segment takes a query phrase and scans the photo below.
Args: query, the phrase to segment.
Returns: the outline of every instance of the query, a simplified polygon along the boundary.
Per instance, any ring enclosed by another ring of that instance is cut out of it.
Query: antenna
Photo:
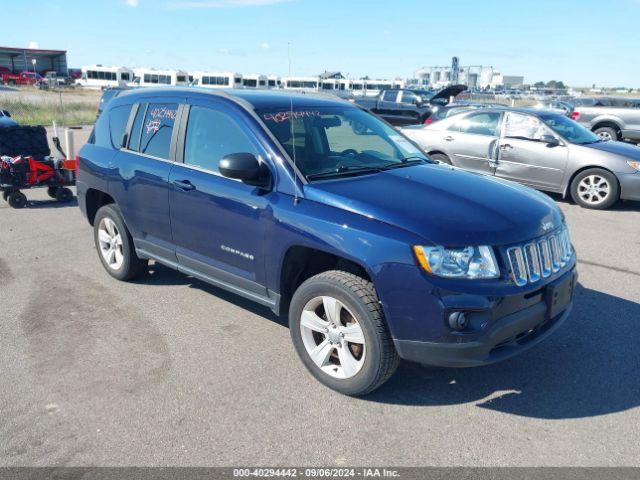
[[[298,192],[297,175],[295,139],[293,123],[294,118],[293,109],[293,98],[290,92],[290,126],[292,142],[292,151],[294,167],[294,176],[293,180],[294,184],[294,205],[297,205],[299,202]],[[288,74],[290,80],[291,78],[291,46],[289,41],[288,43]]]

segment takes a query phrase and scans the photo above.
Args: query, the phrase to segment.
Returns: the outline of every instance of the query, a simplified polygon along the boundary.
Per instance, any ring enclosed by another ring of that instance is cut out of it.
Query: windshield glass
[[[576,122],[562,115],[540,115],[540,117],[546,125],[547,125],[554,131],[563,137],[571,143],[580,144],[594,143],[599,141],[599,137],[587,129]]]
[[[268,128],[295,162],[299,170],[309,179],[373,173],[382,169],[396,168],[430,160],[411,142],[395,130],[372,115],[354,107],[348,106],[299,108],[292,110],[261,110],[257,112]]]

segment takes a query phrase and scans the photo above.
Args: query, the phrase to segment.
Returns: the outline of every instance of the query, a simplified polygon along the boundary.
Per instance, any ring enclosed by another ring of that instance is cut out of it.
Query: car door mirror
[[[541,136],[540,140],[545,143],[550,147],[555,147],[560,145],[560,143],[558,139],[554,136],[552,135],[546,134]]]
[[[3,112],[4,116],[9,117],[11,117],[10,113],[8,113],[10,112],[6,110],[2,110],[2,114]]]
[[[228,178],[241,180],[245,184],[261,187],[265,187],[269,186],[270,180],[268,168],[256,158],[256,156],[250,153],[243,152],[226,155],[219,163],[219,172],[224,176]]]

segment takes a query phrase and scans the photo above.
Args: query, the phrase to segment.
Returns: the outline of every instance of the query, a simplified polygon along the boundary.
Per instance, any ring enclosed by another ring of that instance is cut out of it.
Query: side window
[[[160,103],[150,103],[147,108],[140,137],[139,152],[145,154],[164,159],[168,159],[172,133],[178,107],[178,104]]]
[[[416,95],[410,92],[403,92],[402,94],[401,101],[402,103],[411,104],[417,99]]]
[[[383,99],[384,101],[395,102],[397,98],[397,91],[393,91],[389,90],[390,91],[386,91],[383,97]]]
[[[452,123],[449,127],[449,130],[464,133],[492,136],[497,136],[498,127],[500,119],[500,113],[494,112],[481,112],[479,113],[475,113],[465,116]]]
[[[128,149],[135,151],[139,151],[139,144],[141,135],[142,125],[147,108],[147,104],[140,104],[137,111],[131,131],[129,141]]]
[[[535,117],[518,113],[508,112],[504,125],[504,136],[507,138],[512,138],[538,141],[546,131],[542,123]]]
[[[184,163],[218,173],[218,164],[223,157],[229,154],[246,152],[258,155],[255,145],[231,116],[215,109],[197,106],[192,106],[190,110],[185,137],[184,158]]]
[[[109,113],[111,142],[114,148],[119,149],[122,147],[122,141],[130,114],[132,106],[130,105],[123,105],[111,109]]]

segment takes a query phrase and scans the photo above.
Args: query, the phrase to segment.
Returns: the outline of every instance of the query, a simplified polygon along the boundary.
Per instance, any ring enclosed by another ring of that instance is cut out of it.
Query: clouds
[[[270,47],[269,43],[265,42],[264,42],[260,44],[260,48],[263,50],[268,50]]]
[[[123,0],[123,2],[126,6],[133,7],[135,7],[134,8],[139,6],[139,0]]]
[[[198,9],[221,8],[236,8],[241,7],[264,6],[295,1],[293,0],[170,0],[167,4],[169,8],[176,9]],[[136,0],[125,0],[128,1],[138,1]]]

